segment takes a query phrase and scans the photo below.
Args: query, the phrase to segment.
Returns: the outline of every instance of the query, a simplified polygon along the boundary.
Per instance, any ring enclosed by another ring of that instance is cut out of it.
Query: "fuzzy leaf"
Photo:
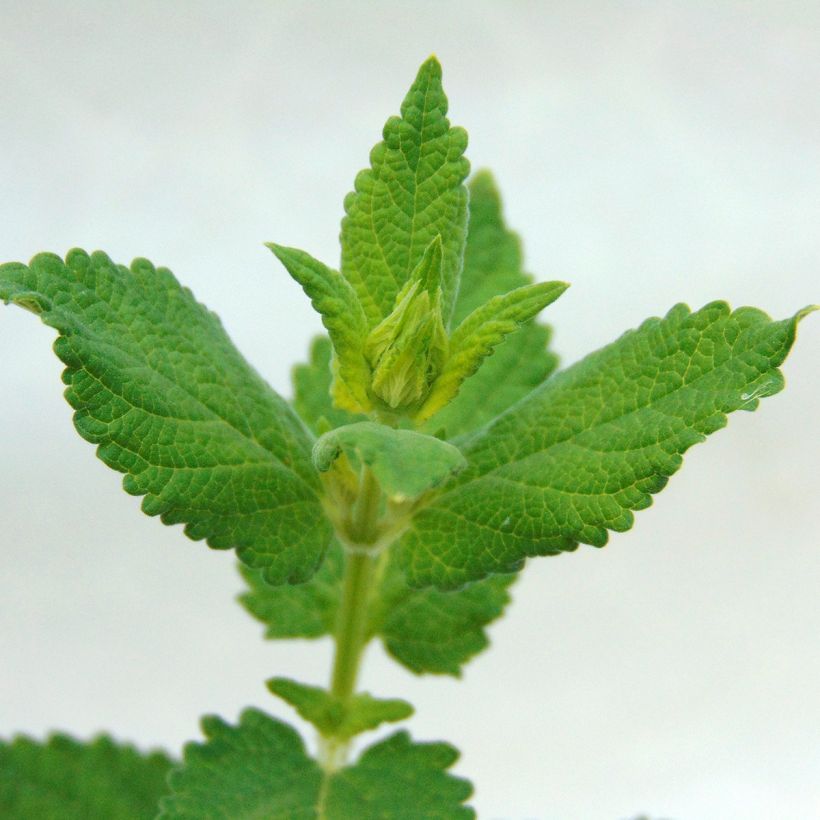
[[[104,735],[86,744],[62,734],[55,734],[44,743],[25,737],[17,737],[9,743],[0,741],[0,816],[8,820],[85,820],[96,818],[111,820],[149,820],[155,816],[160,797],[167,793],[166,777],[173,764],[165,754],[158,752],[143,754],[128,744],[119,744]]]
[[[302,684],[287,678],[277,677],[268,681],[267,686],[271,692],[293,706],[303,719],[313,724],[322,735],[343,740],[347,740],[365,731],[374,729],[385,722],[398,722],[413,715],[412,705],[400,699],[377,699],[366,693],[359,693],[352,696],[348,702],[344,702],[323,688]]]
[[[320,473],[329,470],[333,462],[343,452],[354,465],[364,464],[370,467],[384,492],[392,499],[398,501],[415,498],[445,481],[448,477],[466,466],[463,456],[455,446],[431,436],[407,430],[395,429],[373,422],[361,422],[330,431],[319,438],[314,446],[313,461]]]
[[[354,399],[354,404],[346,409],[358,412],[367,411],[370,407],[367,391],[370,381],[370,369],[364,357],[363,347],[368,331],[367,320],[354,290],[346,279],[303,251],[268,243],[269,247],[296,281],[300,284],[316,310],[321,315],[335,352],[339,378],[344,384],[344,390],[336,392],[336,403],[343,404],[340,400],[349,393]]]
[[[800,315],[776,323],[758,309],[745,307],[731,313],[726,303],[716,302],[693,314],[684,304],[674,307],[664,319],[648,319],[641,327],[557,375],[496,420],[461,443],[470,465],[417,514],[399,549],[410,585],[452,588],[490,573],[516,571],[527,556],[552,554],[575,549],[580,542],[603,547],[610,531],[626,531],[633,525],[633,511],[643,509],[680,466],[683,452],[726,424],[726,414],[739,409],[755,409],[760,398],[780,391],[784,380],[778,368],[791,348]]]
[[[370,607],[367,634],[369,638],[380,637],[393,658],[416,674],[426,673],[460,675],[463,667],[472,657],[487,647],[486,626],[501,615],[509,599],[508,588],[514,579],[513,575],[500,575],[467,585],[456,591],[440,591],[432,588],[414,589],[408,586],[393,550],[384,554],[385,564]],[[249,588],[239,599],[252,615],[266,625],[266,638],[312,638],[333,633],[339,607],[344,556],[340,546],[334,542],[320,570],[308,583],[294,586],[273,586],[266,584],[258,573],[243,567],[242,571]]]
[[[463,804],[472,792],[469,782],[445,773],[458,757],[456,750],[444,743],[413,743],[406,732],[399,732],[365,750],[357,762],[331,774],[323,771],[306,753],[301,737],[288,725],[252,708],[243,713],[237,727],[213,717],[203,719],[204,743],[186,745],[183,768],[174,771],[169,779],[172,795],[163,799],[160,820],[200,820],[210,818],[293,820],[414,820],[421,817],[439,820],[474,817],[474,812]]]
[[[448,322],[458,285],[467,227],[467,190],[463,183],[469,171],[469,162],[462,156],[468,142],[464,129],[451,127],[447,118],[447,99],[441,85],[441,66],[432,56],[422,66],[401,107],[401,117],[390,117],[383,130],[383,141],[376,145],[370,155],[371,167],[357,174],[353,191],[345,199],[345,215],[341,231],[342,253],[341,271],[355,288],[371,327],[391,312],[397,295],[432,240],[440,234],[443,241],[442,282],[444,320]]]
[[[196,302],[191,293],[180,286],[170,271],[138,258],[129,269],[114,264],[101,252],[90,256],[75,249],[64,262],[50,253],[36,256],[28,267],[15,263],[0,266],[0,298],[37,311],[45,323],[59,330],[55,351],[67,367],[63,377],[76,428],[84,438],[98,446],[97,454],[107,465],[126,474],[123,487],[131,494],[144,496],[142,510],[167,524],[184,523],[186,535],[220,549],[235,548],[241,560],[264,571],[269,582],[302,581],[312,576],[327,546],[331,530],[319,501],[319,482],[310,460],[312,438],[292,410],[239,355],[215,315]]]

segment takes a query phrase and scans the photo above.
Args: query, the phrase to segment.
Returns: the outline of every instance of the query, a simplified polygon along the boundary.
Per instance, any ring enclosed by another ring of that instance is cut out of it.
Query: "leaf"
[[[0,816],[9,820],[85,820],[89,818],[106,818],[112,820],[133,820],[154,818],[159,798],[168,791],[165,780],[173,762],[162,752],[143,754],[130,745],[116,743],[104,735],[88,743],[82,743],[63,734],[54,734],[44,743],[20,736],[9,743],[0,741]]]
[[[346,279],[303,251],[268,243],[269,247],[309,297],[314,307],[321,315],[335,352],[339,376],[345,387],[344,391],[335,393],[336,403],[341,406],[345,406],[340,399],[349,393],[354,399],[353,405],[344,408],[356,412],[364,412],[370,409],[371,404],[367,393],[371,375],[369,367],[364,356],[364,343],[368,333],[367,320],[354,290]]]
[[[368,638],[380,637],[392,657],[413,672],[460,675],[464,664],[489,645],[484,627],[501,615],[509,599],[508,588],[514,579],[513,575],[500,575],[467,585],[456,591],[440,591],[432,588],[416,589],[408,587],[394,550],[384,552],[380,578],[371,603],[367,633]],[[309,582],[295,586],[273,586],[266,584],[257,572],[241,567],[249,588],[239,599],[252,615],[266,625],[266,638],[313,638],[334,633],[341,593],[341,583],[344,557],[340,546],[334,542],[320,570]]]
[[[327,774],[306,754],[302,740],[291,727],[253,708],[242,713],[238,726],[232,726],[215,717],[205,718],[202,723],[207,742],[187,744],[184,754],[185,764],[169,777],[172,795],[163,799],[160,820],[177,820],[211,818],[290,820],[412,820],[420,817],[445,820],[475,817],[472,810],[462,805],[472,792],[469,782],[445,773],[458,757],[456,750],[444,743],[413,743],[404,731],[368,748],[354,765]]]
[[[490,573],[516,571],[527,556],[552,554],[575,549],[580,542],[603,547],[610,531],[623,532],[633,525],[633,511],[643,509],[679,467],[683,452],[726,424],[726,414],[738,409],[755,409],[760,398],[781,390],[783,382],[779,369],[794,340],[797,323],[804,313],[777,323],[756,308],[741,308],[732,314],[725,303],[716,302],[693,314],[684,304],[674,307],[664,319],[648,319],[641,327],[550,379],[502,416],[461,443],[469,465],[415,516],[399,550],[409,585],[452,588]]]
[[[371,167],[357,174],[353,191],[345,199],[345,212],[341,232],[342,251],[341,272],[355,288],[371,327],[391,312],[397,295],[432,240],[440,234],[443,241],[442,282],[444,320],[448,322],[458,285],[467,227],[467,191],[463,183],[469,171],[469,162],[462,156],[468,142],[464,129],[451,127],[446,116],[448,104],[441,83],[441,65],[432,56],[422,66],[401,107],[401,117],[390,117],[383,130],[383,141],[376,145],[370,155]]]
[[[326,472],[338,456],[343,453],[356,465],[364,464],[371,468],[383,491],[394,501],[412,499],[437,486],[454,473],[464,468],[466,463],[458,448],[434,437],[407,430],[395,429],[373,422],[360,422],[330,431],[318,439],[313,449],[313,461],[319,472]]]
[[[28,267],[15,263],[0,266],[0,297],[7,302],[36,305],[43,321],[60,332],[54,350],[67,367],[63,377],[76,428],[85,439],[97,445],[97,454],[107,465],[126,474],[123,484],[128,493],[145,496],[141,506],[148,515],[159,515],[165,524],[185,523],[185,533],[218,549],[235,548],[241,560],[264,571],[268,582],[303,581],[313,574],[326,549],[331,529],[319,501],[319,482],[310,460],[311,436],[290,408],[243,359],[229,339],[216,316],[195,301],[168,270],[138,258],[129,269],[114,264],[102,253],[69,252],[65,264],[51,253],[36,256]]]
[[[518,330],[524,322],[530,320],[565,291],[568,285],[562,282],[547,282],[523,286],[505,294],[492,297],[488,302],[477,308],[461,323],[451,336],[449,342],[449,354],[442,371],[425,402],[417,414],[417,420],[423,421],[431,417],[450,402],[457,394],[463,382],[477,371],[482,363],[507,336]]]
[[[302,718],[313,724],[322,735],[342,740],[347,740],[365,731],[374,729],[385,722],[398,722],[413,715],[413,707],[405,701],[398,699],[377,699],[366,693],[359,693],[352,696],[348,702],[344,702],[323,688],[302,684],[287,678],[277,677],[268,681],[267,685],[270,691],[293,706]]]
[[[491,356],[483,360],[475,374],[461,384],[458,395],[425,426],[426,431],[445,430],[449,439],[473,430],[491,420],[527,394],[547,378],[557,368],[558,358],[546,348],[552,334],[550,329],[530,320],[497,347]],[[519,237],[506,227],[502,214],[500,196],[492,176],[488,171],[480,171],[470,180],[469,225],[461,283],[453,319],[457,327],[470,314],[494,297],[527,285],[532,282],[532,276],[523,272]]]

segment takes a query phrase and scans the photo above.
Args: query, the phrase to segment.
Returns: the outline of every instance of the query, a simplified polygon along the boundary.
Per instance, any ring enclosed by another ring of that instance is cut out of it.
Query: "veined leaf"
[[[428,397],[416,416],[418,421],[424,421],[439,411],[455,397],[464,381],[478,370],[482,363],[507,336],[520,329],[523,323],[534,318],[540,311],[560,296],[569,285],[562,282],[547,282],[523,286],[505,294],[495,296],[472,312],[458,327],[450,337],[448,358]]]
[[[374,729],[385,722],[398,722],[413,715],[413,707],[405,701],[398,699],[378,699],[367,693],[356,693],[346,703],[321,687],[305,685],[287,678],[277,677],[268,681],[267,686],[271,692],[293,706],[302,718],[313,724],[322,735],[342,740],[347,740],[365,731]]]
[[[167,793],[166,778],[173,764],[165,754],[158,752],[143,754],[128,744],[119,744],[103,736],[85,744],[63,734],[52,735],[45,743],[19,736],[9,743],[0,741],[0,815],[7,820],[86,820],[103,817],[112,820],[150,820],[155,817],[160,797]]]
[[[301,737],[288,725],[252,708],[241,714],[239,725],[232,726],[213,716],[202,720],[206,743],[186,745],[183,768],[174,771],[169,778],[172,794],[163,799],[160,820],[201,820],[205,817],[278,820],[411,820],[421,817],[439,820],[474,817],[474,812],[463,804],[473,791],[469,783],[446,773],[459,754],[446,743],[413,743],[406,732],[399,732],[365,750],[356,763],[329,774],[306,754]]]
[[[392,311],[397,295],[432,240],[439,234],[443,241],[442,282],[444,321],[448,322],[457,290],[467,228],[467,191],[463,183],[469,171],[469,162],[462,156],[468,142],[464,129],[451,127],[446,116],[448,104],[441,83],[441,65],[432,56],[422,66],[401,107],[401,117],[390,117],[383,130],[383,141],[376,145],[370,155],[371,167],[357,174],[353,191],[345,199],[345,215],[341,231],[342,253],[341,271],[355,288],[372,328]]]
[[[296,281],[300,284],[321,316],[327,329],[335,352],[339,378],[344,384],[344,391],[335,391],[336,403],[344,407],[344,398],[349,393],[354,400],[353,405],[344,408],[356,412],[365,412],[371,408],[368,392],[371,376],[370,369],[364,357],[364,343],[368,333],[367,320],[354,290],[346,279],[303,251],[268,243],[269,247]]]
[[[432,431],[444,429],[449,438],[474,430],[491,420],[542,383],[557,368],[558,358],[546,348],[552,334],[550,328],[530,320],[495,348],[493,354],[481,362],[477,372],[461,384],[458,395],[426,424],[425,429]],[[491,174],[480,170],[469,182],[469,225],[461,282],[452,323],[457,326],[470,314],[493,297],[510,292],[532,282],[532,277],[523,272],[519,237],[507,228],[502,215],[500,196]]]
[[[790,350],[801,313],[791,319],[776,322],[757,309],[746,307],[731,313],[726,303],[716,302],[693,314],[684,304],[674,307],[664,319],[648,319],[641,327],[557,375],[495,421],[460,443],[470,465],[417,514],[401,545],[402,562],[410,585],[452,588],[490,573],[517,570],[527,556],[552,554],[575,549],[579,542],[603,547],[610,531],[625,531],[633,525],[633,511],[643,509],[679,467],[685,450],[726,424],[726,414],[739,409],[755,409],[760,398],[780,391],[784,380],[778,368]]]
[[[465,664],[489,645],[485,629],[489,623],[500,616],[509,600],[508,588],[514,579],[514,575],[499,575],[466,585],[457,591],[442,591],[431,588],[415,589],[408,586],[393,549],[384,554],[378,585],[373,595],[367,628],[367,638],[380,637],[392,657],[415,674],[426,673],[460,675]],[[344,556],[340,545],[333,543],[320,570],[308,583],[292,586],[272,586],[265,583],[259,574],[245,567],[240,570],[249,586],[239,599],[252,615],[265,624],[267,638],[312,638],[333,634],[339,607]]]
[[[168,524],[184,523],[186,535],[220,549],[235,548],[241,560],[263,571],[269,582],[304,581],[312,575],[325,551],[332,530],[319,502],[319,481],[310,460],[312,437],[291,409],[240,356],[215,315],[196,302],[191,293],[180,286],[170,271],[138,258],[129,269],[112,263],[105,254],[74,251],[63,261],[51,254],[35,256],[29,267],[15,263],[0,265],[0,298],[36,311],[44,322],[60,332],[54,349],[65,365],[66,398],[75,410],[74,424],[82,436],[98,446],[97,454],[107,465],[126,474],[123,487],[131,494],[144,496],[142,510]]]

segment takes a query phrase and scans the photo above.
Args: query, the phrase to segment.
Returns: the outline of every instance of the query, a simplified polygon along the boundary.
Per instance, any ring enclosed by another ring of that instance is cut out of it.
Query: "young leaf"
[[[204,817],[220,817],[243,820],[254,818],[278,818],[382,820],[414,820],[419,817],[444,820],[474,817],[474,812],[463,804],[473,790],[468,782],[445,773],[459,755],[453,747],[443,743],[413,743],[406,732],[399,732],[365,750],[356,763],[332,773],[324,771],[306,754],[302,740],[291,727],[253,708],[242,713],[238,726],[232,726],[213,716],[202,721],[206,743],[186,745],[183,768],[174,771],[169,778],[172,794],[162,800],[159,820],[200,820]]]
[[[451,127],[447,118],[447,99],[441,85],[441,65],[432,56],[422,66],[401,107],[401,117],[390,117],[383,130],[383,141],[375,146],[370,155],[371,167],[357,174],[353,191],[345,199],[345,215],[341,231],[342,253],[341,271],[355,288],[371,327],[391,312],[397,295],[432,240],[439,234],[443,241],[442,280],[444,322],[448,322],[458,285],[467,226],[467,191],[463,183],[469,171],[469,162],[462,156],[468,142],[464,129]]]
[[[126,474],[123,483],[127,493],[144,496],[142,510],[168,524],[184,523],[186,535],[220,549],[235,548],[242,561],[263,570],[270,583],[307,580],[315,570],[328,544],[331,529],[319,503],[319,482],[310,460],[311,437],[289,406],[260,378],[235,349],[216,316],[195,301],[168,271],[138,258],[129,269],[114,264],[104,254],[74,250],[63,261],[51,254],[35,256],[29,267],[15,263],[0,265],[0,298],[36,311],[45,323],[59,330],[55,351],[65,364],[66,398],[75,410],[74,423],[81,435],[98,446],[97,454],[107,465]]]
[[[319,472],[326,472],[338,456],[343,453],[350,459],[352,464],[365,465],[371,468],[382,489],[392,500],[401,501],[415,498],[445,481],[448,477],[466,466],[465,459],[455,446],[431,436],[407,430],[395,429],[373,422],[360,422],[330,431],[319,438],[314,446],[313,461]]]
[[[314,307],[321,315],[335,352],[339,378],[344,385],[344,389],[333,391],[337,404],[353,412],[367,412],[371,405],[368,395],[371,373],[364,356],[364,344],[368,331],[367,320],[354,290],[346,279],[303,251],[268,243],[269,247],[310,298]],[[348,407],[344,400],[348,395],[354,399]]]
[[[380,637],[387,651],[397,661],[414,673],[449,674],[458,677],[466,663],[489,645],[485,627],[501,615],[509,599],[508,588],[516,576],[500,575],[469,584],[456,591],[442,591],[431,588],[415,589],[408,586],[394,551],[390,549],[382,560],[386,562],[372,599],[367,628],[367,638]],[[336,623],[340,599],[344,556],[340,545],[333,543],[320,569],[309,582],[295,586],[273,586],[266,584],[258,573],[245,567],[240,568],[249,588],[239,600],[251,614],[266,625],[266,637],[274,639],[289,638],[311,638],[332,634]]]
[[[783,381],[779,367],[792,345],[801,314],[777,323],[758,310],[746,307],[732,312],[720,301],[693,313],[684,305],[675,306],[664,319],[648,319],[641,327],[547,381],[527,398],[462,444],[470,466],[417,514],[400,548],[409,584],[452,588],[490,573],[518,569],[526,556],[552,554],[574,549],[581,542],[603,547],[610,531],[625,531],[633,525],[633,511],[645,508],[681,464],[681,455],[691,446],[726,424],[726,414],[739,409],[754,410],[760,398],[780,391]]]
[[[546,349],[552,333],[550,329],[531,320],[501,343],[488,358],[484,359],[476,373],[461,385],[458,395],[429,422],[425,429],[432,432],[443,428],[450,438],[478,428],[498,415],[543,382],[557,367],[557,356]],[[458,326],[468,315],[494,297],[532,283],[532,277],[523,272],[519,237],[507,228],[502,215],[500,196],[491,174],[481,170],[469,182],[469,226],[460,288],[452,323]]]
[[[105,818],[112,820],[150,820],[155,816],[160,797],[167,793],[166,778],[173,764],[165,754],[158,752],[143,754],[128,744],[118,744],[103,735],[88,743],[82,743],[62,734],[53,735],[44,743],[25,737],[18,737],[9,743],[0,741],[0,815],[7,820],[85,820],[89,818]]]
[[[374,729],[385,722],[398,722],[411,716],[414,710],[408,702],[398,699],[377,699],[366,693],[354,694],[347,703],[323,688],[302,684],[287,678],[277,677],[268,681],[267,686],[271,692],[293,706],[302,718],[313,724],[322,735],[342,740],[347,740],[365,731]]]
[[[530,320],[565,291],[568,285],[562,282],[546,282],[524,286],[502,295],[495,296],[472,312],[451,335],[449,342],[449,354],[442,371],[416,417],[417,421],[423,421],[431,417],[449,403],[456,395],[465,379],[474,374],[481,364],[506,337],[520,328],[523,323]]]

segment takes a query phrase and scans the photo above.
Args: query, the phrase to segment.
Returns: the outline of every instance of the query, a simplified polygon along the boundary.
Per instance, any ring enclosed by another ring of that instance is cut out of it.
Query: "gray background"
[[[0,258],[26,260],[36,251],[99,246],[123,263],[140,254],[167,265],[220,315],[241,349],[278,390],[289,393],[289,372],[320,323],[261,242],[296,244],[333,263],[342,198],[425,56],[436,51],[444,65],[453,121],[469,129],[473,167],[492,166],[504,191],[508,220],[524,236],[528,267],[542,278],[568,278],[574,286],[544,317],[556,325],[555,346],[567,364],[681,299],[696,307],[715,298],[758,305],[780,318],[818,298],[820,199],[820,19],[818,3],[689,3],[221,3],[1,2],[0,11]],[[614,536],[608,549],[532,561],[506,618],[491,630],[494,648],[469,666],[463,682],[406,675],[373,646],[367,657],[363,685],[380,694],[406,696],[418,707],[410,728],[418,739],[448,738],[464,752],[457,770],[473,778],[481,817],[602,820],[646,813],[685,820],[820,817],[820,556],[817,529],[819,319],[807,319],[786,370],[788,389],[687,455],[685,467],[628,534]],[[324,682],[330,660],[329,643],[264,644],[260,628],[232,601],[240,586],[230,555],[210,551],[144,515],[72,429],[48,330],[20,311],[0,309],[0,659],[0,731],[41,734],[57,726],[85,736],[109,726],[117,737],[173,749],[196,735],[199,714],[214,711],[233,721],[241,707],[254,703],[290,719],[261,683],[275,673]]]

